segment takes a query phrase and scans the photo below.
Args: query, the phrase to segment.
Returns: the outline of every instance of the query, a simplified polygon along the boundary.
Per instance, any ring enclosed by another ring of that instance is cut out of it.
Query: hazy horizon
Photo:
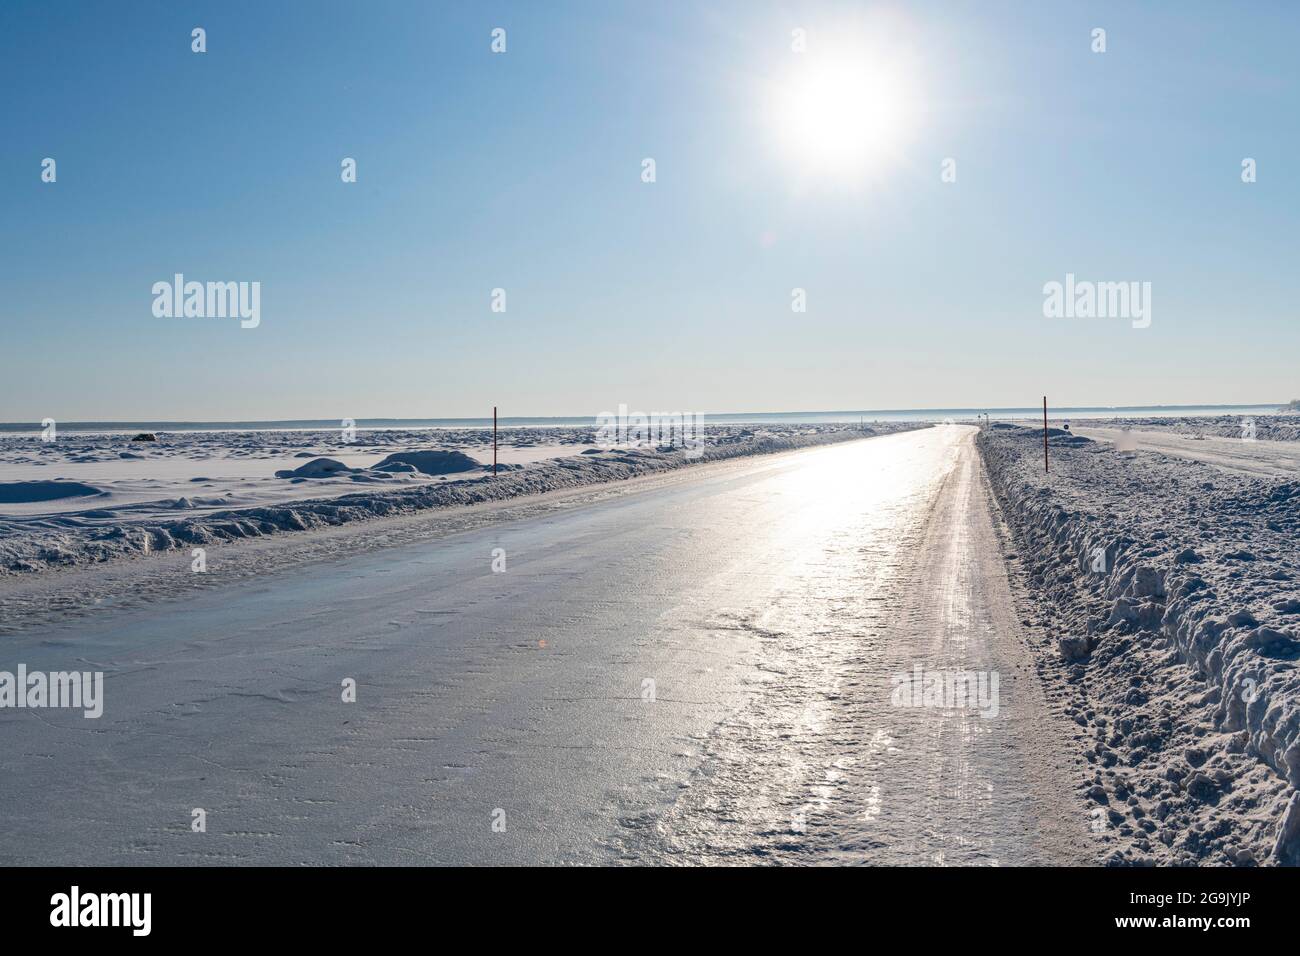
[[[954,406],[949,408],[796,410],[790,411],[708,411],[697,414],[716,423],[739,423],[784,420],[794,423],[847,421],[860,416],[893,419],[966,413],[972,416],[982,413],[1005,417],[1037,417],[1042,406]],[[57,428],[78,430],[96,426],[132,428],[178,426],[279,426],[283,431],[305,428],[335,428],[342,419],[293,419],[277,418],[255,419],[78,419],[56,420]],[[1289,403],[1258,403],[1170,405],[1100,406],[1047,406],[1050,417],[1102,418],[1112,413],[1149,413],[1138,417],[1179,416],[1197,417],[1192,413],[1221,411],[1225,414],[1245,410],[1284,410]],[[351,419],[357,427],[375,429],[394,426],[425,427],[420,423],[437,423],[437,427],[475,426],[493,422],[492,415],[480,416],[376,416]],[[592,423],[602,414],[618,415],[619,408],[583,415],[498,415],[502,427],[518,427],[522,425],[580,425]],[[42,425],[34,422],[0,422],[0,432],[36,432]],[[670,414],[670,410],[650,409],[628,409],[628,414]]]

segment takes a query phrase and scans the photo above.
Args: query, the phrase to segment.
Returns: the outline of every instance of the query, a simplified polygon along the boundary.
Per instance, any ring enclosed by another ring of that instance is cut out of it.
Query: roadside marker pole
[[[497,407],[494,405],[493,416],[493,475],[497,476]]]
[[[1043,437],[1044,457],[1045,473],[1049,473],[1048,460],[1048,435],[1047,412],[1047,399],[1044,395],[1043,402]]]

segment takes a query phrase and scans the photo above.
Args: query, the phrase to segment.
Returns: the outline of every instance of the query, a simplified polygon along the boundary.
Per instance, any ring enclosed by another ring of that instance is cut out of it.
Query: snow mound
[[[92,496],[106,494],[103,490],[97,487],[79,482],[65,481],[20,481],[18,482],[0,482],[0,503],[7,504],[39,502],[58,500],[67,498]]]
[[[322,457],[314,459],[295,469],[289,470],[280,470],[275,473],[276,478],[309,478],[313,479],[328,478],[349,474],[355,470],[334,459]]]
[[[434,450],[403,452],[391,454],[375,466],[375,470],[392,471],[406,470],[390,467],[397,465],[408,465],[425,475],[441,475],[476,470],[482,467],[478,461],[460,451]]]

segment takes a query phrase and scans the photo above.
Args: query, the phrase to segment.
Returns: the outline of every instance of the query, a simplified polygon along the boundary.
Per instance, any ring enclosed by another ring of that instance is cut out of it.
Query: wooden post
[[[494,405],[493,416],[493,475],[497,476],[497,407]]]
[[[1045,473],[1049,473],[1048,458],[1048,440],[1047,407],[1047,400],[1045,395],[1043,401],[1043,434],[1044,456]]]

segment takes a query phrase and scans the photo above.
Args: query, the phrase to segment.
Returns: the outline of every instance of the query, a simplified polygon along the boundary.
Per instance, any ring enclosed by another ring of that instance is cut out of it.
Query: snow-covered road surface
[[[1022,636],[970,427],[950,426],[701,468],[679,481],[561,511],[192,593],[183,601],[116,611],[5,635],[0,670],[104,670],[105,712],[97,721],[66,710],[0,709],[0,863],[354,864],[692,862],[1030,863],[1090,862],[1087,816],[1073,796],[1065,730],[1049,712]],[[994,709],[897,706],[894,677],[920,665],[926,673],[997,673],[999,694]],[[347,678],[356,680],[356,703],[340,699]],[[194,809],[206,812],[206,832],[193,832]],[[493,573],[494,549],[504,549],[506,571]]]

